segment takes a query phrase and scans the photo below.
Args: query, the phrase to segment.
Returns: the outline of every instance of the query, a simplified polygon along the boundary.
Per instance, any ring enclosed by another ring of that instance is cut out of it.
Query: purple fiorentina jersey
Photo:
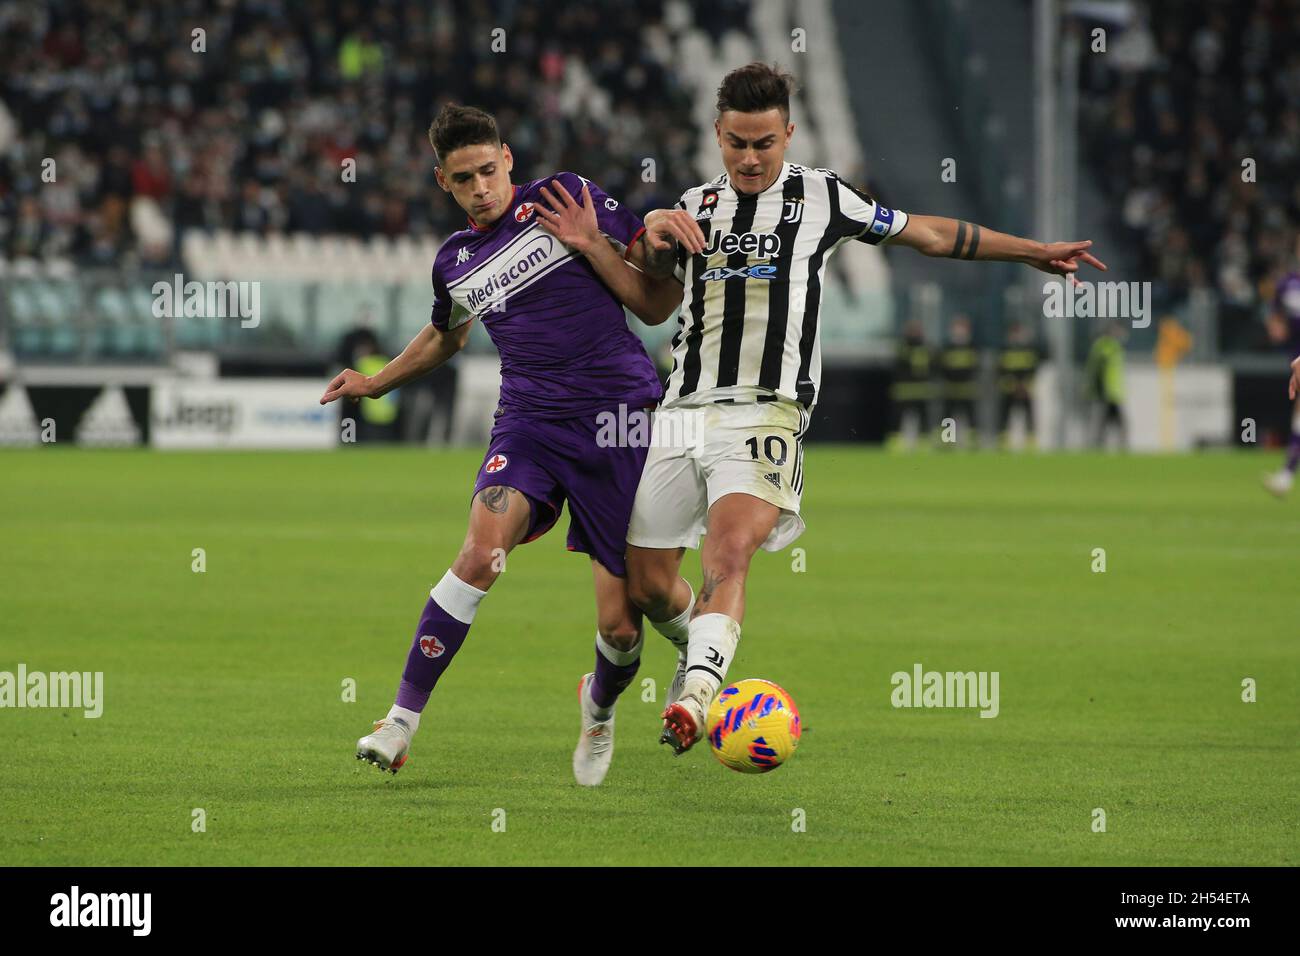
[[[540,227],[533,206],[540,198],[540,187],[557,178],[579,202],[584,179],[570,172],[516,186],[505,213],[489,227],[470,227],[454,234],[440,247],[431,273],[435,296],[431,320],[440,330],[455,328],[479,316],[500,355],[502,379],[499,408],[513,416],[549,419],[577,417],[624,403],[631,409],[655,404],[662,394],[658,375],[638,336],[628,327],[623,308],[582,255],[574,253]],[[587,182],[601,232],[629,247],[645,228],[639,219],[593,184]]]
[[[1300,272],[1293,271],[1282,278],[1277,287],[1274,303],[1275,308],[1285,321],[1287,326],[1286,348],[1292,359],[1300,355]]]

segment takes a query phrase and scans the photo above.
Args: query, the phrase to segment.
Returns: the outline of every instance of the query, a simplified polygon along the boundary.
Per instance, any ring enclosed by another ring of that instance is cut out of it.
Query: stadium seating
[[[430,266],[442,237],[465,221],[434,183],[425,124],[442,101],[472,102],[499,112],[521,172],[545,163],[581,170],[642,212],[720,170],[711,126],[717,82],[728,68],[761,57],[804,70],[795,107],[800,136],[791,158],[862,177],[861,157],[832,26],[831,0],[802,2],[798,13],[819,55],[797,57],[791,49],[792,0],[695,4],[675,0],[628,5],[593,29],[595,13],[551,0],[521,10],[518,31],[543,21],[566,54],[557,64],[539,47],[535,74],[553,82],[529,83],[499,72],[488,50],[461,49],[455,71],[428,56],[429,37],[441,30],[473,29],[481,17],[457,5],[437,7],[436,15],[408,5],[380,24],[382,49],[391,51],[377,80],[339,76],[330,61],[304,55],[294,87],[242,86],[243,109],[231,109],[211,94],[214,75],[162,57],[155,75],[132,80],[144,86],[132,128],[121,129],[97,113],[83,136],[59,137],[60,120],[92,86],[110,104],[125,93],[126,74],[93,77],[84,69],[86,50],[77,43],[42,44],[51,23],[14,21],[12,30],[32,32],[21,56],[0,65],[0,126],[15,129],[20,148],[0,154],[0,215],[20,222],[0,235],[0,275],[27,275],[32,281],[0,295],[0,338],[25,358],[164,359],[170,349],[289,349],[329,357],[342,333],[361,323],[373,326],[393,353],[428,320]],[[856,249],[828,275],[827,336],[850,343],[888,334],[887,309],[862,311],[858,303],[889,296],[888,268],[877,250]],[[260,282],[262,317],[256,329],[235,322],[183,316],[160,321],[152,313],[151,284],[179,272],[187,280]],[[307,37],[311,14],[307,8],[207,2],[208,57],[227,56],[225,28],[236,15],[244,36],[280,35],[277,17]],[[78,187],[61,195],[73,204],[72,216],[48,208],[20,158],[56,152],[67,146],[79,165]],[[86,7],[71,24],[77,36],[126,33],[124,6]],[[160,12],[149,24],[155,46],[198,14],[192,10]],[[628,155],[653,156],[662,191],[642,183]],[[42,81],[63,77],[65,93],[48,101],[38,94]],[[338,159],[357,159],[357,182],[343,183]],[[191,109],[182,126],[198,132],[180,136],[167,109]],[[190,91],[189,106],[177,106],[166,93],[174,84]],[[655,348],[671,334],[671,327],[640,331]],[[422,63],[415,78],[393,71],[404,62]],[[142,147],[121,152],[109,144],[135,139]],[[374,214],[385,207],[398,210],[392,219]],[[314,163],[282,158],[326,156]],[[477,334],[471,348],[491,347]],[[250,144],[234,156],[232,143]]]

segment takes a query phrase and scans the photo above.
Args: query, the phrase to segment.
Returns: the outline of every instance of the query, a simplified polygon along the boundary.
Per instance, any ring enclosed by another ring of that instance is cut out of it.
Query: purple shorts
[[[598,442],[597,412],[589,416],[551,421],[501,417],[495,425],[473,490],[476,496],[483,488],[500,485],[516,489],[528,498],[533,513],[524,543],[544,535],[557,521],[567,498],[570,516],[567,549],[588,554],[613,574],[625,578],[626,532],[648,448],[613,445],[602,447]]]

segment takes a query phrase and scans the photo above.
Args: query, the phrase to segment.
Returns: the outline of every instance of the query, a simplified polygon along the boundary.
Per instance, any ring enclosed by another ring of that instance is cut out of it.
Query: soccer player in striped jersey
[[[805,528],[799,513],[804,480],[802,440],[818,397],[821,363],[818,319],[825,262],[843,242],[897,243],[929,256],[1021,262],[1051,274],[1074,274],[1082,263],[1106,269],[1089,251],[1090,241],[1043,244],[949,218],[914,215],[886,208],[833,172],[785,161],[795,127],[788,116],[792,76],[757,62],[726,75],[718,91],[715,132],[726,171],[712,181],[686,191],[670,212],[690,236],[679,245],[675,281],[653,277],[610,257],[593,267],[623,301],[664,303],[665,315],[680,306],[671,370],[627,534],[630,596],[680,652],[660,739],[680,754],[702,737],[707,709],[724,681],[741,633],[748,568],[758,548],[776,552],[789,546]],[[701,442],[660,442],[658,432],[665,414],[689,409],[701,417]],[[679,572],[685,548],[698,548],[703,534],[702,581],[697,594]],[[577,214],[565,207],[563,229],[581,233]]]

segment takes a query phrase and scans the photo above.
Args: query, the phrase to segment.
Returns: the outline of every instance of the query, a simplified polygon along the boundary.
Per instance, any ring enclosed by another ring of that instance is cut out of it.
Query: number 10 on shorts
[[[787,460],[788,446],[783,437],[776,435],[768,435],[763,440],[763,452],[769,462],[777,466],[783,466]],[[748,438],[745,443],[751,452],[751,458],[759,460],[759,438],[756,436]]]

